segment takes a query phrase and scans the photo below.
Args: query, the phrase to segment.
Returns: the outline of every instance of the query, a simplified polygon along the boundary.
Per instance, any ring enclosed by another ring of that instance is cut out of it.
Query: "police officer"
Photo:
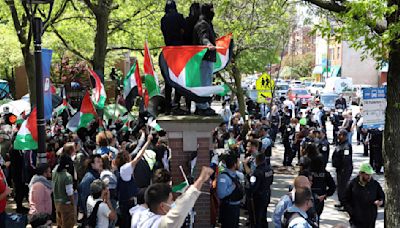
[[[333,140],[331,144],[336,145],[337,141],[337,134],[339,130],[339,127],[342,126],[343,121],[344,119],[342,115],[342,110],[337,109],[335,113],[334,111],[331,116],[330,120],[333,126]]]
[[[259,151],[265,153],[266,157],[266,160],[267,164],[270,164],[270,159],[272,155],[272,151],[273,141],[271,138],[269,133],[270,129],[268,126],[264,125],[263,125],[259,131],[261,143],[259,146]]]
[[[291,116],[291,112],[288,107],[289,106],[285,106],[281,115],[282,115],[281,118],[281,124],[280,131],[283,136],[285,132],[285,131],[290,124]]]
[[[287,125],[283,134],[283,138],[284,152],[283,166],[290,166],[292,165],[292,161],[294,157],[294,153],[292,147],[293,141],[294,143],[295,132],[295,128],[298,122],[296,118],[292,118],[289,125]]]
[[[370,137],[369,141],[370,145],[370,164],[373,168],[377,174],[381,174],[381,169],[383,165],[382,149],[383,145],[383,131],[378,129],[370,129],[369,132]]]
[[[264,153],[258,153],[256,156],[256,164],[257,166],[250,178],[250,214],[251,227],[260,228],[264,228],[268,227],[266,216],[268,204],[270,203],[271,191],[270,187],[273,181],[273,171],[270,165],[267,165],[265,161],[266,158]]]
[[[322,155],[323,156],[324,168],[326,168],[326,166],[329,160],[330,149],[330,145],[326,135],[326,130],[321,128],[319,136],[319,140],[318,147],[319,151]]]
[[[239,167],[239,161],[236,155],[230,153],[225,159],[226,169],[218,176],[217,185],[217,195],[220,200],[220,208],[219,221],[221,224],[221,228],[235,228],[239,227],[240,203],[244,195],[244,191],[237,174],[237,171]]]
[[[316,197],[318,201],[315,205],[316,205],[316,211],[318,215],[318,217],[322,214],[324,206],[324,202],[327,197],[329,197],[333,195],[336,189],[336,185],[330,173],[322,166],[315,166],[311,165],[309,170],[313,178],[312,184],[311,188],[313,193],[317,195]]]
[[[343,201],[346,188],[351,176],[353,168],[352,155],[352,146],[348,143],[347,136],[347,131],[342,129],[338,134],[338,143],[336,146],[335,150],[332,155],[332,166],[336,168],[337,178],[337,186],[338,196],[340,204],[335,205],[339,210],[343,210]]]
[[[346,100],[343,96],[343,94],[341,94],[340,93],[339,98],[336,99],[335,104],[335,108],[338,109],[343,109],[343,110],[347,108],[347,104]]]

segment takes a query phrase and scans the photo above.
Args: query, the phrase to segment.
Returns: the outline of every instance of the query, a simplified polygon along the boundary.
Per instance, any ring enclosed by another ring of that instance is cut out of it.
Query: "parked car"
[[[277,83],[275,87],[275,97],[278,97],[279,98],[283,96],[284,97],[286,97],[289,87],[289,84],[285,83],[281,82],[283,83]]]
[[[296,94],[301,100],[302,102],[302,108],[308,107],[308,106],[312,99],[312,96],[308,90],[303,88],[289,88],[287,95],[289,99],[290,100],[294,102],[295,102],[296,98]]]
[[[320,95],[320,103],[324,105],[324,109],[326,116],[329,116],[332,110],[335,110],[335,102],[338,97],[339,97],[338,94],[334,93],[324,93]]]
[[[321,93],[325,86],[325,83],[321,82],[315,82],[313,83],[309,86],[309,90],[312,95],[318,94],[322,94]]]
[[[312,85],[314,83],[310,81],[303,81],[302,85],[303,83],[304,87],[308,88],[306,87],[308,87]]]

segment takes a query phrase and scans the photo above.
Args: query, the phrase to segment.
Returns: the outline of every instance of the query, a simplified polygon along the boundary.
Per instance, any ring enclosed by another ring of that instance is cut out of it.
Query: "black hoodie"
[[[194,45],[206,45],[211,44],[215,46],[216,44],[216,35],[212,24],[212,20],[214,16],[214,12],[211,9],[214,7],[210,4],[206,4],[201,7],[201,15],[198,22],[197,23],[194,28],[193,35],[193,39]],[[217,51],[213,50],[214,51],[208,50],[203,59],[204,60],[212,62],[216,62],[216,52]]]

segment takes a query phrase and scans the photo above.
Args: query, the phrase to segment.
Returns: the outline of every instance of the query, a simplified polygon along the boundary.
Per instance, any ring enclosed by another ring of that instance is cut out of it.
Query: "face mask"
[[[176,207],[176,203],[174,202],[171,204],[165,203],[166,205],[170,207],[170,209],[172,209]]]

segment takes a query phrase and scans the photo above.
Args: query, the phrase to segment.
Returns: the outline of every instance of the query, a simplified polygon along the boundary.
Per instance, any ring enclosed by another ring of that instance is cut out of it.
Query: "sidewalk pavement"
[[[269,227],[273,227],[272,221],[272,217],[275,206],[281,197],[288,192],[288,186],[292,184],[293,180],[297,174],[298,168],[293,168],[287,169],[282,167],[282,163],[284,151],[283,144],[277,143],[273,150],[273,155],[271,159],[272,166],[274,167],[275,172],[273,184],[271,188],[272,192],[271,202],[268,208],[268,219]],[[349,224],[348,222],[349,218],[347,213],[336,210],[334,206],[337,202],[337,194],[335,191],[335,194],[326,200],[324,210],[321,216],[320,227],[323,228],[329,228],[339,223]],[[354,135],[353,142],[353,173],[352,178],[358,175],[360,165],[365,162],[369,162],[369,157],[363,157],[363,146],[361,145],[357,146]],[[378,211],[378,215],[376,223],[376,228],[384,228],[384,209],[380,208]],[[384,175],[374,175],[373,177],[380,183],[383,188],[385,188]],[[336,175],[335,168],[332,167],[330,159],[327,169],[329,171],[336,182]],[[332,131],[332,127],[329,123],[328,128],[327,136],[331,142]],[[334,149],[334,146],[330,147],[331,155]],[[293,164],[297,164],[297,158],[294,158]]]

